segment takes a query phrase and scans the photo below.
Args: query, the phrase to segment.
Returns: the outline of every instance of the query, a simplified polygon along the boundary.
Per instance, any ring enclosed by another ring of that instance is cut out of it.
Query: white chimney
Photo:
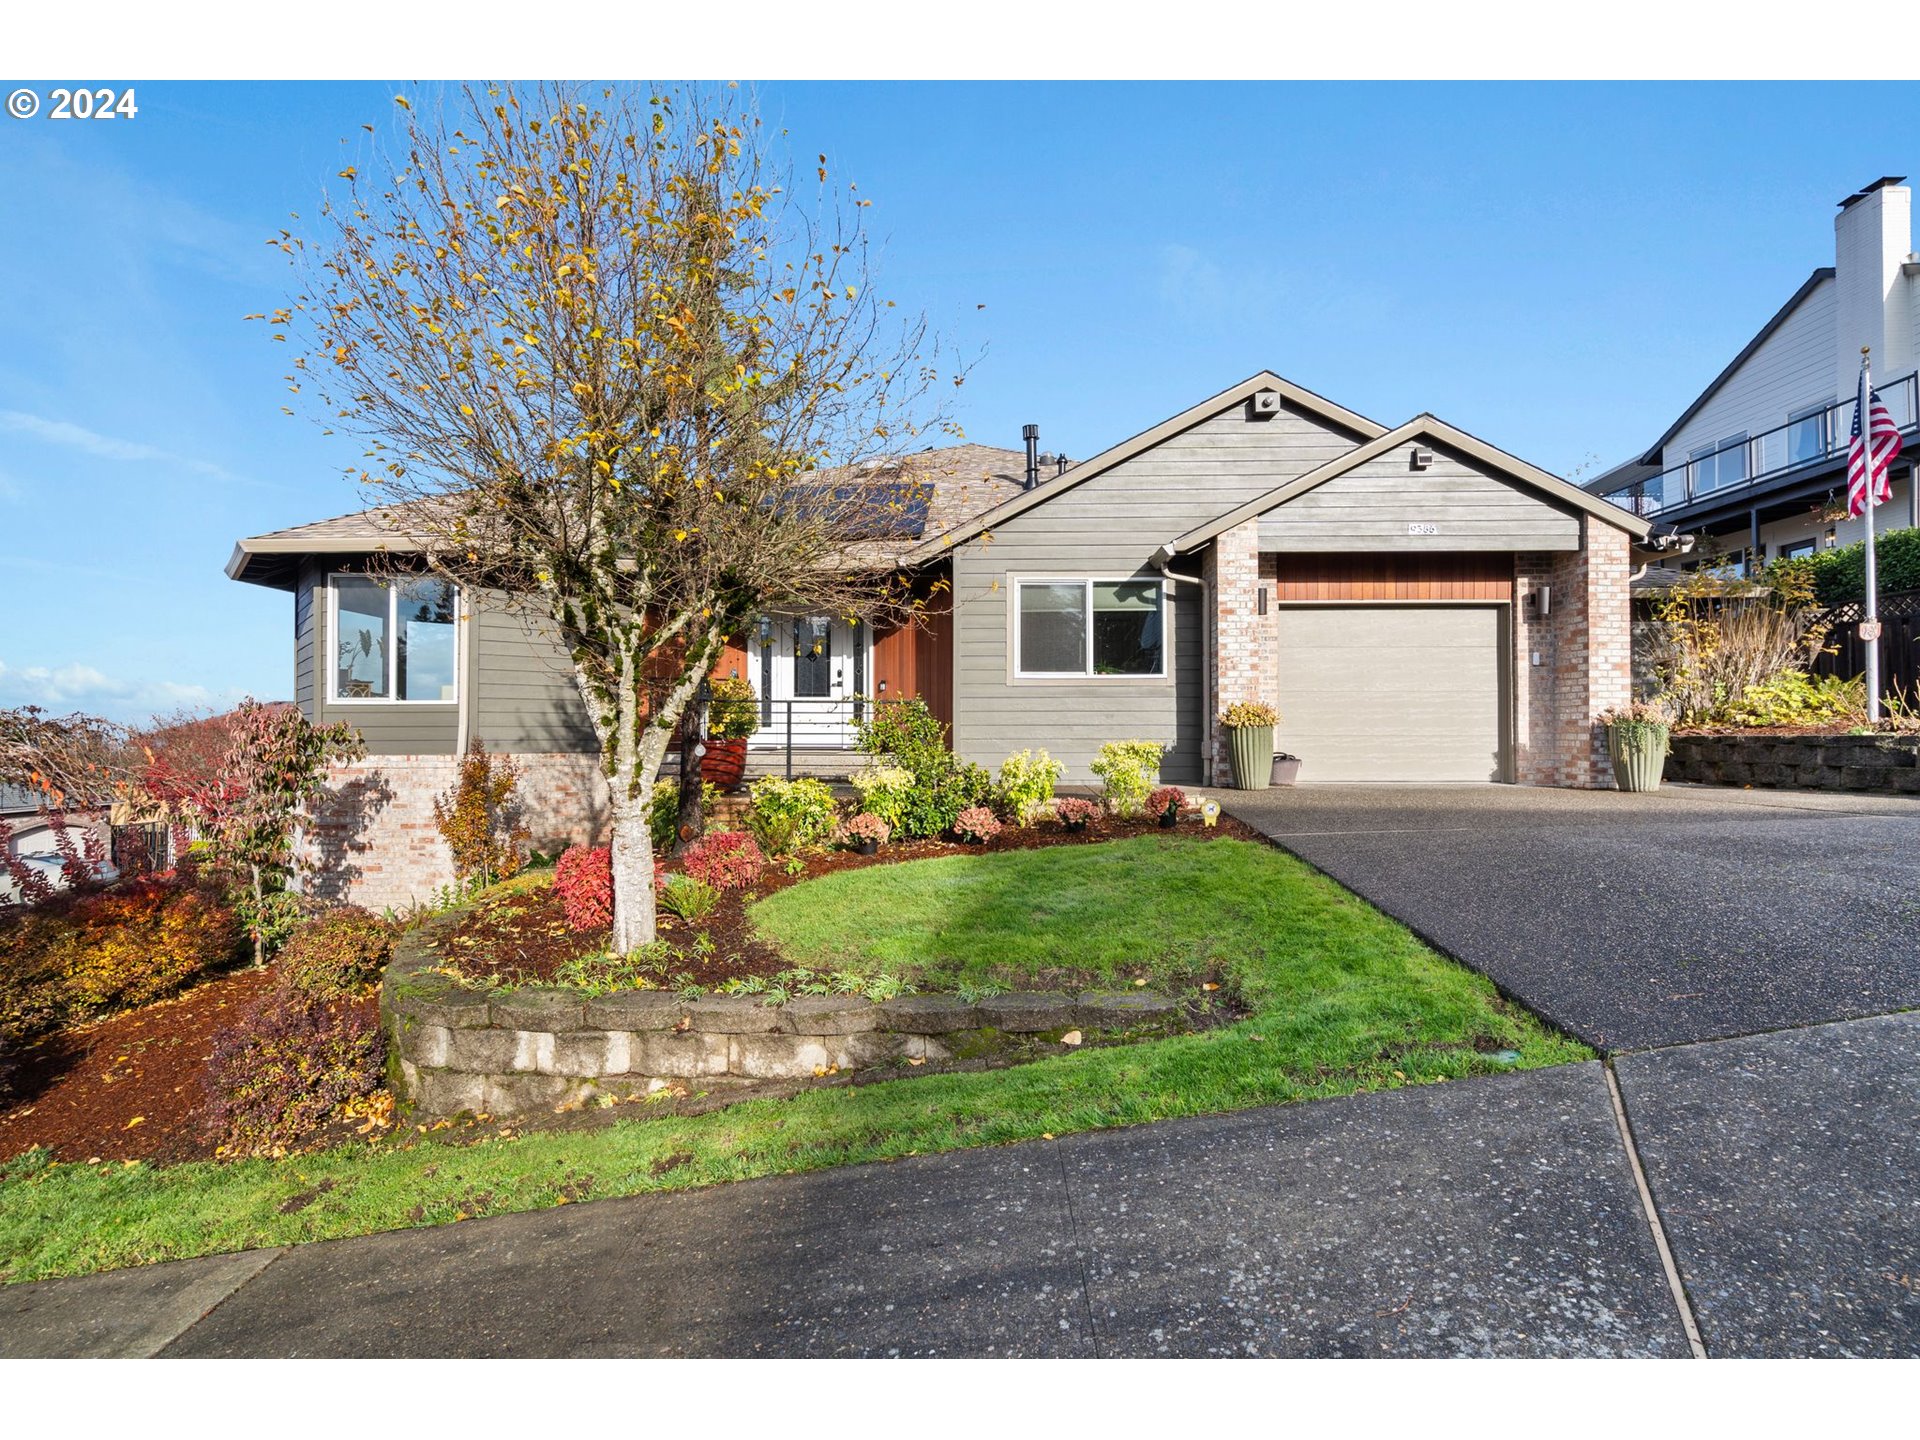
[[[1836,315],[1835,396],[1844,402],[1856,392],[1862,346],[1870,346],[1873,372],[1877,380],[1907,373],[1915,368],[1911,286],[1900,268],[1912,250],[1910,190],[1896,177],[1884,177],[1844,202],[1835,220]]]

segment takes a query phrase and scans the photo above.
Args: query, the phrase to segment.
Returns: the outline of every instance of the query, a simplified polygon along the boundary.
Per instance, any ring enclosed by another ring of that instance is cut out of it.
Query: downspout
[[[1209,588],[1203,576],[1183,574],[1171,567],[1175,554],[1170,543],[1157,548],[1152,557],[1152,563],[1169,580],[1198,587],[1201,605],[1200,628],[1202,648],[1201,687],[1201,706],[1202,712],[1201,743],[1202,783],[1211,785],[1213,778],[1213,738],[1212,729],[1214,678],[1213,633]]]
[[[456,683],[456,757],[464,757],[469,747],[473,680],[471,663],[473,654],[472,638],[469,632],[472,620],[465,587],[457,587],[455,593],[456,619],[455,635],[456,645],[455,667]]]

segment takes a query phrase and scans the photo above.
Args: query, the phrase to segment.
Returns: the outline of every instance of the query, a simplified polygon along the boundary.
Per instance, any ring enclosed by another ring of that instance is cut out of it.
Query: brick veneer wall
[[[1630,543],[1627,534],[1592,517],[1583,517],[1582,548],[1577,552],[1524,553],[1516,557],[1514,590],[1515,780],[1524,783],[1580,788],[1613,788],[1612,769],[1598,717],[1604,710],[1627,703],[1631,693],[1631,628],[1628,586]],[[1543,621],[1531,601],[1545,585],[1549,593],[1548,615]]]
[[[1259,701],[1277,707],[1279,702],[1277,666],[1278,607],[1270,603],[1266,615],[1259,614],[1259,591],[1263,585],[1271,589],[1277,578],[1277,555],[1258,550],[1257,521],[1249,521],[1218,536],[1207,552],[1202,571],[1213,600],[1209,621],[1209,651],[1215,667],[1212,702],[1207,720],[1213,784],[1231,784],[1231,762],[1225,734],[1218,722],[1219,713],[1238,701]]]
[[[376,756],[332,769],[326,790],[311,808],[300,842],[307,891],[331,899],[343,899],[377,910],[423,898],[454,879],[447,847],[434,825],[433,799],[448,792],[457,780],[458,757],[449,755]],[[596,755],[545,753],[511,756],[522,770],[518,794],[534,848],[551,853],[571,843],[604,843],[608,826],[607,788]]]

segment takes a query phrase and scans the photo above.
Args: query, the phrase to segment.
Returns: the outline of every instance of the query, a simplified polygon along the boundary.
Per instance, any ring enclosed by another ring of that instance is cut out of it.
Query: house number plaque
[[[1876,619],[1860,621],[1858,632],[1859,638],[1864,642],[1877,640],[1881,638],[1882,630],[1882,622]]]
[[[1408,522],[1407,533],[1411,535],[1437,535],[1439,531],[1438,524],[1431,522]]]

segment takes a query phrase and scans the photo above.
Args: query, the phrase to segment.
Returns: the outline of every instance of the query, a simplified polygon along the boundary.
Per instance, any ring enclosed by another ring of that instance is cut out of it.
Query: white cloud
[[[153,714],[187,706],[223,705],[239,698],[234,692],[216,692],[202,685],[160,680],[124,680],[111,677],[91,665],[77,662],[59,666],[11,666],[0,660],[0,706],[37,705],[50,710],[84,709],[122,720],[142,720]]]
[[[257,483],[235,474],[214,463],[176,454],[148,444],[106,436],[70,422],[49,419],[16,410],[0,410],[0,431],[24,434],[46,443],[108,460],[162,465],[185,470],[224,482],[243,484]]]

